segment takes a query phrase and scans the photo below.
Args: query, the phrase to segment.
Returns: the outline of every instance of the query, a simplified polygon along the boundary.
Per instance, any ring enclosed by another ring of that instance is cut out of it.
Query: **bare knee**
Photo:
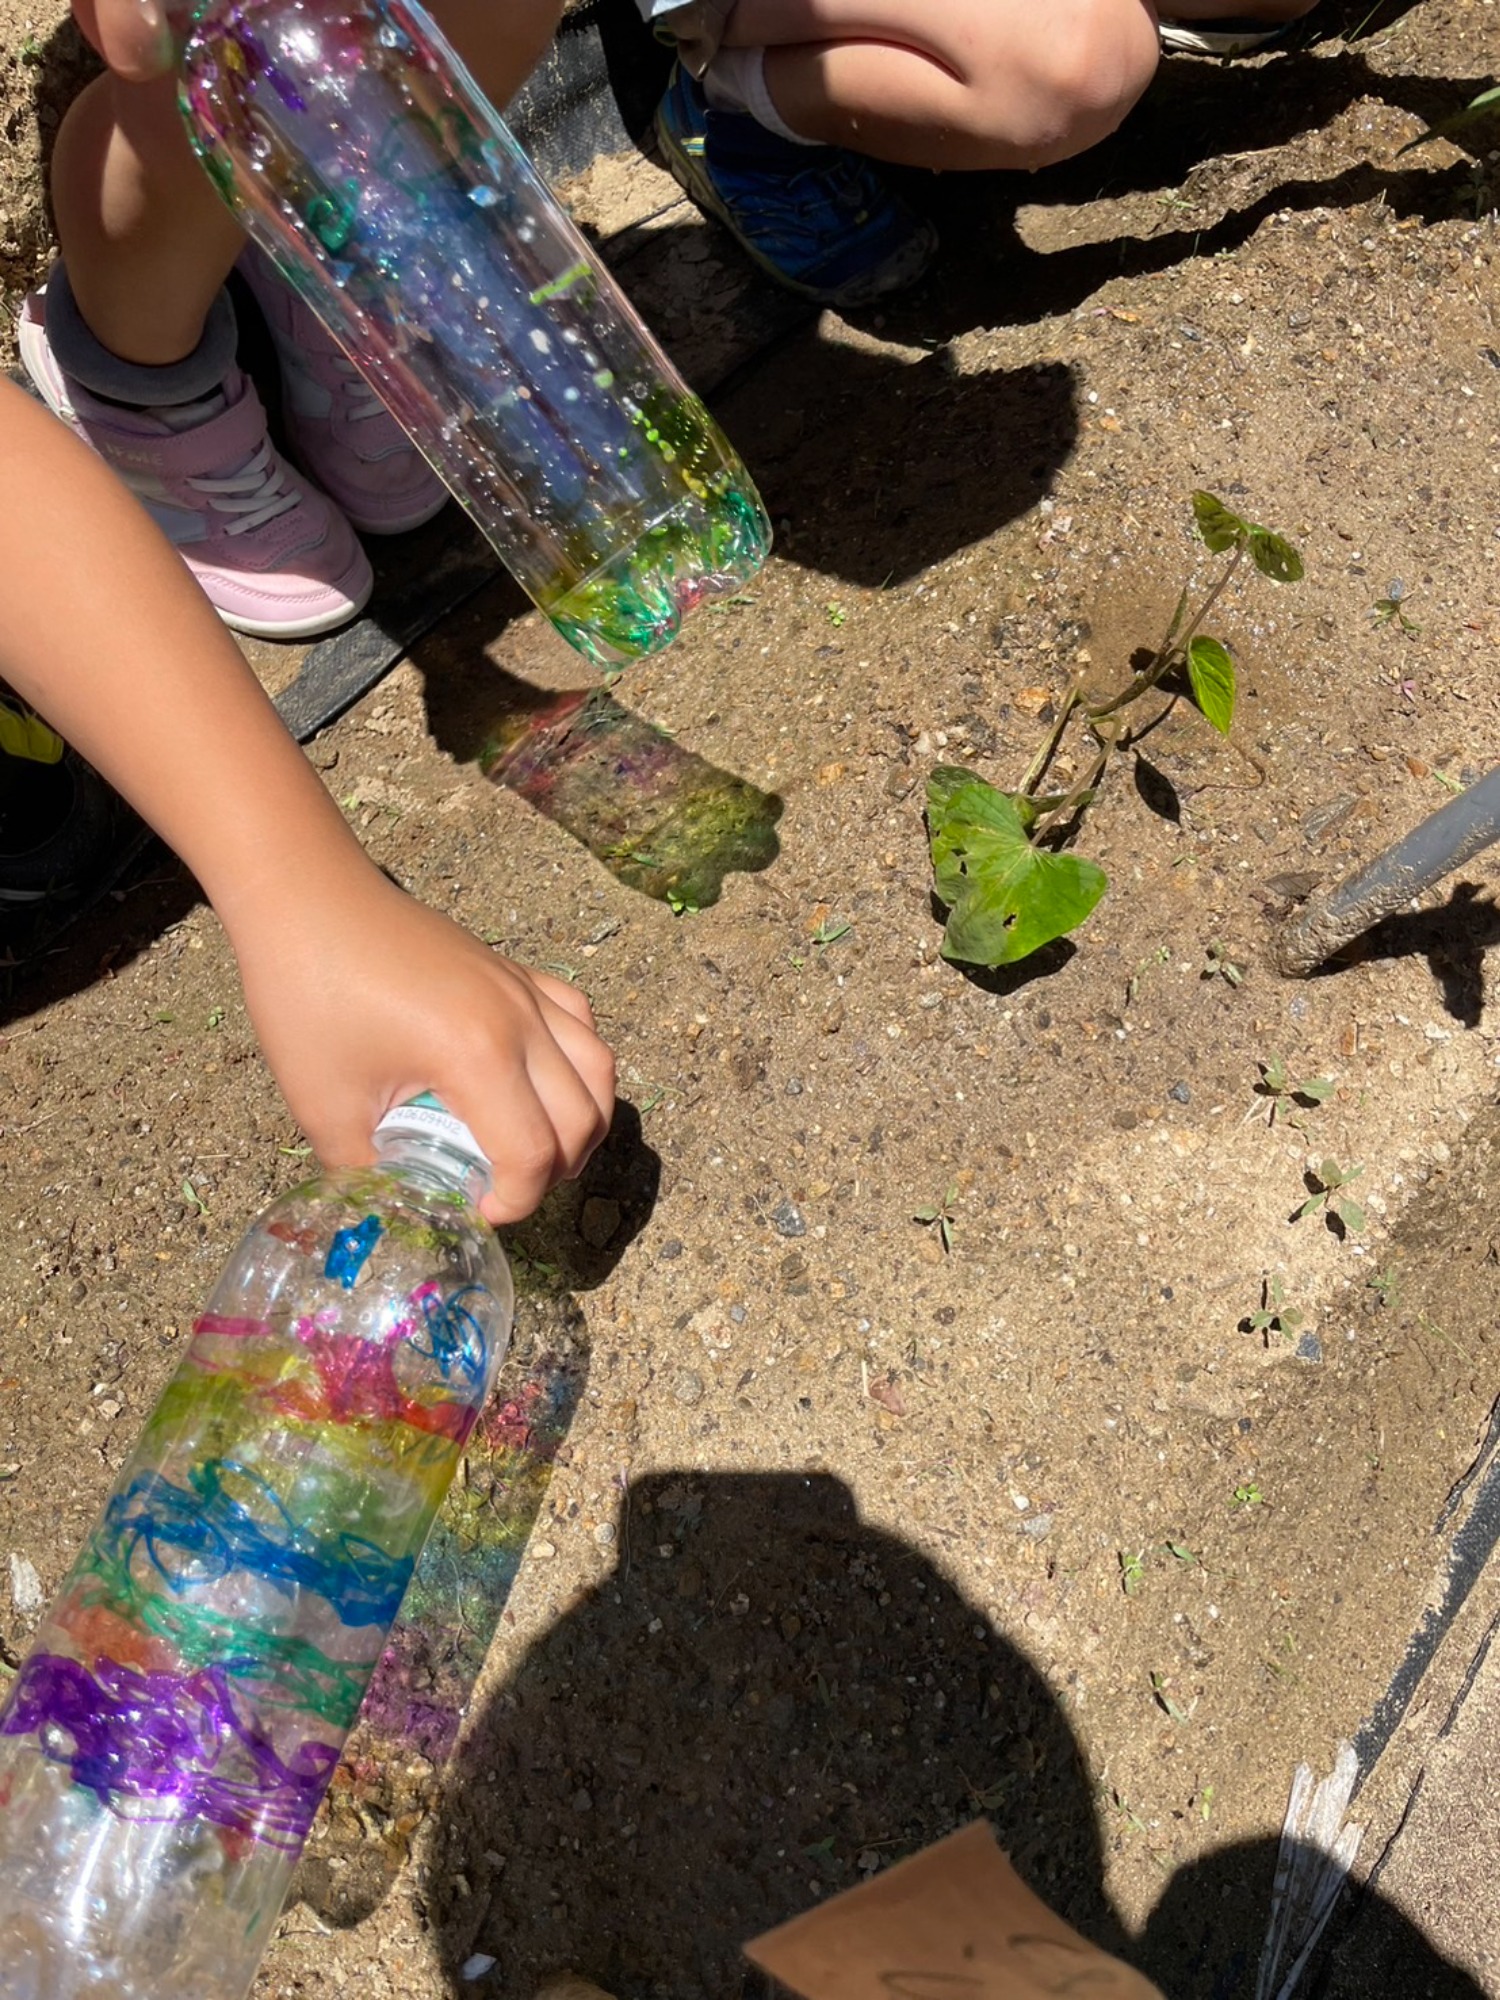
[[[1134,106],[1153,78],[1160,53],[1155,11],[1142,0],[1055,0],[1046,9],[1046,26],[1019,47],[1011,41],[975,74],[976,128],[972,138],[991,155],[973,164],[1034,168],[1070,158],[1109,137]]]
[[[507,0],[499,7],[491,0],[431,0],[430,11],[493,103],[506,105],[547,51],[563,10],[564,0]]]

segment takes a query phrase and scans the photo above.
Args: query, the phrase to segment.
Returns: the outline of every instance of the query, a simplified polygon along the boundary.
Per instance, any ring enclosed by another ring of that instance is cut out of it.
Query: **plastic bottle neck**
[[[449,1144],[436,1135],[394,1131],[376,1137],[378,1165],[415,1184],[436,1191],[460,1192],[475,1206],[493,1183],[488,1169],[464,1150]]]

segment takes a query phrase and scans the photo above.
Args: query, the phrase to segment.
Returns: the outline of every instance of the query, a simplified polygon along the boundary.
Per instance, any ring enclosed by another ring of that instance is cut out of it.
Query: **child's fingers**
[[[556,1134],[558,1152],[555,1179],[571,1177],[581,1169],[608,1129],[614,1099],[605,1109],[560,1041],[541,1036],[528,1046],[526,1057],[528,1073]]]
[[[559,1007],[592,1030],[594,1023],[593,1011],[585,994],[570,982],[543,972],[529,971],[527,975],[533,985],[545,1000]]]
[[[585,1018],[580,1018],[571,1012],[544,1009],[548,1027],[557,1046],[582,1082],[599,1114],[601,1128],[597,1136],[601,1138],[613,1120],[615,1100],[615,1062],[612,1052],[596,1033],[585,1001]]]
[[[162,0],[74,0],[73,14],[79,28],[114,73],[129,82],[146,82],[169,71],[174,59],[174,42]]]
[[[524,1071],[507,1088],[503,1123],[490,1119],[481,1126],[470,1126],[492,1163],[492,1188],[480,1206],[491,1224],[515,1222],[528,1217],[567,1170],[568,1144],[557,1128],[552,1109],[545,1100],[545,1088]]]

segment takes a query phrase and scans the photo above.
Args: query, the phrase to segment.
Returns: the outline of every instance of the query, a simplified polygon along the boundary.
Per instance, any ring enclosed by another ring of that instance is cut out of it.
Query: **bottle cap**
[[[492,1164],[466,1124],[455,1116],[430,1092],[424,1092],[418,1097],[392,1108],[378,1123],[375,1136],[402,1135],[431,1138],[467,1156],[488,1173]]]

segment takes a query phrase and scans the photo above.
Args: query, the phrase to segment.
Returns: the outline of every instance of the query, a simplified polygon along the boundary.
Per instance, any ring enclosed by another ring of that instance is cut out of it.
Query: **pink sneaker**
[[[284,397],[283,421],[289,446],[310,476],[335,499],[350,522],[362,532],[397,535],[433,519],[449,498],[447,491],[410,440],[316,316],[282,280],[266,258],[252,245],[242,254],[238,268],[257,300],[278,353]]]
[[[159,410],[129,408],[95,398],[62,371],[47,340],[42,293],[27,299],[19,328],[20,351],[28,373],[48,406],[110,465],[157,520],[226,624],[248,634],[283,639],[317,636],[346,622],[363,608],[374,586],[370,564],[347,521],[325,497],[279,459],[267,435],[265,411],[252,385],[236,367],[226,375],[218,393],[200,402]]]

